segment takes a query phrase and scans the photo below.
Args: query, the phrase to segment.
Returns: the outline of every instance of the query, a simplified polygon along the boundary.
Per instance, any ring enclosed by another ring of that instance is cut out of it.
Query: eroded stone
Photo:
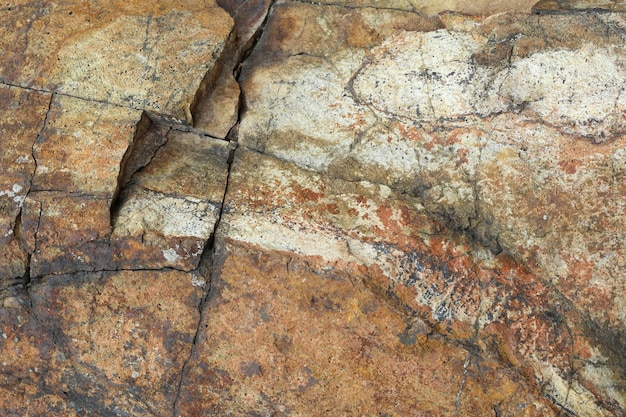
[[[495,361],[480,362],[485,372],[468,374],[463,371],[470,361],[466,350],[435,335],[420,331],[417,323],[413,328],[407,318],[364,287],[359,274],[327,266],[317,260],[232,242],[219,249],[219,268],[212,278],[212,288],[204,314],[197,346],[186,369],[177,411],[180,415],[255,414],[293,415],[298,414],[324,415],[329,414],[364,415],[430,413],[441,415],[466,414],[489,415],[494,409],[504,413],[511,410],[520,415],[556,415],[546,400],[533,394],[519,377]],[[457,404],[457,394],[462,385],[463,395]],[[488,389],[496,384],[499,390]]]
[[[171,410],[176,396],[182,365],[188,357],[199,319],[197,307],[203,292],[201,288],[193,285],[191,274],[173,271],[161,272],[123,272],[57,276],[33,287],[29,300],[20,308],[0,308],[1,325],[0,356],[2,360],[3,389],[0,395],[0,408],[4,415],[72,415],[101,414],[166,415],[165,410]],[[31,301],[32,309],[24,308]]]
[[[35,145],[33,155],[37,163],[35,174],[33,180],[33,191],[58,191],[91,195],[112,199],[118,188],[118,178],[121,174],[124,158],[133,140],[137,122],[142,114],[138,111],[123,107],[97,103],[60,95],[56,95],[52,102],[46,125]]]
[[[230,147],[227,142],[212,139],[195,134],[170,130],[167,134],[167,143],[158,150],[148,165],[131,178],[128,186],[121,194],[114,213],[112,241],[116,249],[116,263],[124,268],[148,268],[173,267],[189,270],[197,268],[206,243],[212,235],[219,216],[226,185]]]
[[[226,44],[224,52],[211,73],[204,81],[197,94],[191,108],[194,126],[202,131],[219,138],[225,138],[233,127],[238,123],[239,115],[241,90],[235,76],[240,70],[240,64],[244,54],[251,48],[269,11],[271,0],[255,0],[251,1],[231,0],[221,0],[217,3],[222,7],[232,16],[235,24]]]
[[[50,95],[0,85],[0,146],[2,150],[0,154],[0,164],[2,171],[0,178],[0,291],[12,284],[14,279],[25,275],[28,263],[28,259],[20,229],[20,214],[24,200],[30,189],[31,181],[35,168],[35,162],[33,158],[33,147],[38,135],[43,127],[50,100]]]
[[[542,0],[532,7],[532,11],[541,13],[550,12],[560,12],[576,10],[597,10],[620,11],[626,11],[626,5],[622,1],[592,0]]]
[[[189,107],[204,76],[216,61],[221,52],[232,25],[230,17],[212,1],[177,2],[165,1],[147,3],[139,1],[94,2],[87,4],[76,2],[55,3],[46,1],[8,6],[0,12],[2,48],[5,53],[0,61],[0,79],[7,83],[59,92],[91,100],[100,101],[146,110],[179,120],[191,121]]]
[[[370,7],[384,9],[394,9],[415,12],[431,16],[435,16],[441,12],[450,11],[458,12],[471,15],[488,16],[499,13],[508,12],[519,12],[528,13],[533,5],[538,0],[473,0],[375,0],[323,0],[318,3],[326,4],[341,5],[352,8],[359,7]]]
[[[235,155],[224,212],[217,238],[236,244],[252,245],[255,250],[295,254],[316,265],[313,269],[320,274],[344,274],[361,279],[372,290],[414,320],[424,323],[430,331],[475,347],[477,353],[472,366],[479,366],[481,360],[503,360],[524,379],[561,406],[585,415],[610,415],[622,398],[618,392],[621,385],[620,365],[606,356],[613,343],[599,342],[587,328],[585,313],[572,307],[569,301],[526,268],[506,255],[493,256],[488,250],[480,249],[461,234],[450,233],[445,226],[433,220],[417,198],[399,194],[383,185],[329,178],[286,162],[251,151],[239,150]],[[574,363],[592,367],[584,370]],[[576,394],[569,391],[575,384]],[[601,363],[602,370],[594,370]]]
[[[355,181],[367,180],[416,197],[427,213],[453,229],[465,231],[472,240],[496,253],[505,252],[528,267],[542,285],[553,285],[572,307],[590,316],[591,328],[612,328],[611,335],[623,334],[621,278],[626,251],[620,230],[625,230],[624,189],[620,180],[624,146],[624,97],[623,68],[623,15],[606,13],[537,16],[515,15],[494,16],[482,22],[452,14],[441,16],[446,29],[408,31],[384,30],[385,15],[373,24],[381,36],[366,48],[358,48],[345,35],[345,26],[326,22],[364,10],[351,11],[289,3],[284,13],[272,15],[265,33],[241,77],[247,108],[240,129],[242,144],[327,175]],[[602,394],[607,410],[618,410],[625,405],[622,390],[610,388]],[[622,370],[619,360],[608,360],[613,363],[614,387],[620,387]],[[582,413],[594,400],[589,390],[584,399],[578,399],[577,413]],[[615,338],[604,344],[600,356],[613,357]],[[283,30],[297,16],[301,16],[298,32]],[[567,383],[557,383],[560,401],[565,398]],[[577,332],[589,334],[578,318]],[[307,17],[324,9],[324,18]],[[319,44],[331,43],[321,52]],[[468,300],[468,305],[476,306],[477,300]]]

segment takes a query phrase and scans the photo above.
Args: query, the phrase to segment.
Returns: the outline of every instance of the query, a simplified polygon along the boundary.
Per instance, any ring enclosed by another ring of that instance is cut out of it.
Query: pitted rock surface
[[[620,1],[492,1],[350,0],[311,2],[292,0],[211,0],[184,2],[17,2],[0,6],[0,221],[0,414],[10,416],[219,416],[223,415],[336,416],[621,416],[626,414],[626,289],[626,18]]]

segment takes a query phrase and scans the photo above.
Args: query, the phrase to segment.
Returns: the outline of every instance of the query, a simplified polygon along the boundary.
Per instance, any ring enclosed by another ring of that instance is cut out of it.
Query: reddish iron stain
[[[294,200],[297,202],[304,202],[308,201],[317,202],[325,195],[322,193],[315,192],[309,189],[304,188],[297,186],[293,186],[294,194]]]
[[[577,172],[578,168],[581,164],[581,161],[576,159],[568,159],[570,160],[560,161],[558,164],[561,169],[568,174],[573,174]]]
[[[335,203],[331,203],[326,205],[326,208],[331,214],[338,215],[340,212],[338,205]]]
[[[459,159],[456,164],[457,169],[461,164],[467,163],[468,161],[467,155],[469,154],[469,150],[465,148],[461,148],[463,149],[458,149]]]

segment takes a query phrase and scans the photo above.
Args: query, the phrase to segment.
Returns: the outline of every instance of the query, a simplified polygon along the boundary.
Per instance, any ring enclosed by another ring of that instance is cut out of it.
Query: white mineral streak
[[[118,236],[131,236],[139,234],[145,230],[157,230],[165,236],[193,237],[205,240],[209,238],[213,230],[219,211],[214,204],[191,197],[171,197],[158,193],[144,190],[140,193],[134,193],[130,199],[124,203],[116,220],[113,235]]]
[[[512,54],[498,65],[479,65],[474,57],[491,42],[473,19],[469,24],[455,24],[455,30],[419,31],[398,31],[373,48],[354,53],[332,52],[322,57],[298,53],[256,68],[243,85],[249,107],[241,123],[240,143],[305,168],[351,180],[365,180],[388,185],[403,192],[419,194],[427,208],[445,212],[462,228],[473,228],[477,220],[495,235],[509,253],[521,260],[533,253],[540,271],[581,309],[604,321],[608,315],[614,326],[623,325],[626,298],[623,275],[626,242],[620,233],[626,226],[623,178],[626,167],[626,150],[622,136],[626,126],[626,48],[621,44],[602,46],[581,42],[574,47],[552,46],[522,55],[515,48],[526,40],[521,33],[511,39]],[[390,279],[404,282],[410,269],[403,252],[385,251],[348,233],[351,228],[342,224],[342,233],[311,225],[304,219],[283,219],[278,212],[272,219],[249,212],[231,218],[228,236],[264,247],[320,257],[330,263],[342,260],[379,266]],[[462,300],[451,286],[444,292],[421,284],[432,271],[413,270],[418,302],[431,308],[435,317],[470,322],[478,317],[482,326],[506,313],[487,293],[479,306]],[[534,372],[554,401],[579,416],[605,415],[588,389],[563,377],[563,372],[544,360],[537,360]],[[586,368],[585,376],[623,407],[626,401],[609,365]],[[569,283],[576,272],[573,261],[589,266],[589,276],[573,291]],[[610,312],[596,308],[592,299],[578,294],[584,292],[608,300]],[[609,25],[623,25],[622,19],[609,14],[597,18]],[[369,208],[369,230],[380,226]],[[363,218],[365,207],[352,205]],[[490,319],[482,313],[491,305]]]

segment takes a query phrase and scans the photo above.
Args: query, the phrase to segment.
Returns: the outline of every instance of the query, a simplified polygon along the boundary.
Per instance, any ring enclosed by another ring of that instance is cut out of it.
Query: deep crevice
[[[110,209],[110,224],[114,225],[122,205],[124,192],[134,175],[150,164],[156,154],[167,142],[168,133],[170,128],[156,123],[144,112],[136,126],[134,137],[125,154],[122,159],[118,176],[116,189],[112,197]]]

